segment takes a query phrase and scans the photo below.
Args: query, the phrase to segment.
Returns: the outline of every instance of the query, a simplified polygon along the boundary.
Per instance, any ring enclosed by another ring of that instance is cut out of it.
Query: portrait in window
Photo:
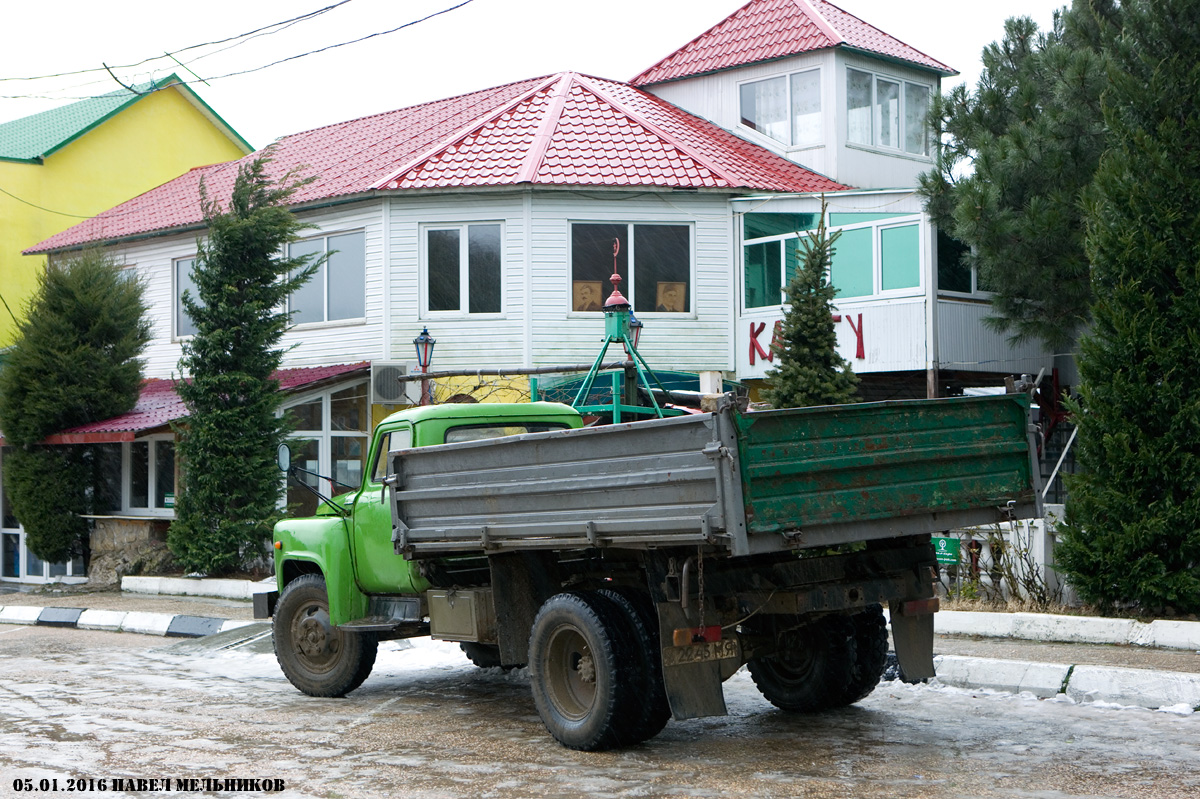
[[[691,250],[691,229],[689,225],[630,223],[575,223],[571,228],[572,262],[572,310],[576,301],[574,287],[577,282],[597,282],[606,287],[613,270],[622,277],[621,292],[631,303],[635,313],[653,313],[659,310],[659,285],[665,282],[679,285],[677,313],[691,312],[689,287],[692,279]],[[614,241],[618,247],[614,259]]]
[[[602,301],[602,281],[591,281],[575,280],[572,285],[573,303],[571,308],[575,311],[603,311]]]

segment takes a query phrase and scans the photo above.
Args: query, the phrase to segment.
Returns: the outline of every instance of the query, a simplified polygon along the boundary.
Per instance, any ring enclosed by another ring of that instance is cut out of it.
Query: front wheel
[[[336,627],[330,623],[328,599],[324,577],[314,574],[305,574],[290,583],[285,588],[277,605],[273,623],[274,646],[277,659],[285,675],[294,686],[307,695],[322,697],[340,697],[360,686],[370,673],[376,657],[378,644],[376,636],[369,633],[352,633]]]

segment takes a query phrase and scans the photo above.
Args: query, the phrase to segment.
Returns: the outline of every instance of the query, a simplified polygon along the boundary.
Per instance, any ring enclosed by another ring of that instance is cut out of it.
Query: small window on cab
[[[376,483],[382,482],[389,472],[389,452],[394,449],[403,449],[411,446],[412,438],[412,431],[410,427],[404,427],[399,429],[388,431],[381,435],[378,450],[372,474],[372,481]]]

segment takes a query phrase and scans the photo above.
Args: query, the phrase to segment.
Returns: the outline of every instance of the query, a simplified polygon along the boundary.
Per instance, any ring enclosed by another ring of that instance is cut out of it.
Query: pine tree
[[[1195,0],[1126,0],[1122,37],[1111,39],[1111,86],[1104,99],[1111,149],[1103,158],[1087,213],[1087,246],[1095,279],[1094,326],[1082,342],[1080,403],[1076,406],[1078,475],[1068,482],[1067,522],[1056,558],[1082,597],[1106,610],[1134,605],[1144,612],[1200,612],[1200,372],[1194,366],[1200,343],[1200,218],[1195,205],[1200,192],[1200,105],[1183,98],[1194,98],[1200,82],[1200,3]]]
[[[284,421],[276,415],[282,399],[272,375],[281,363],[283,351],[277,348],[290,320],[283,308],[288,296],[309,280],[320,264],[280,255],[305,227],[284,204],[304,182],[290,172],[276,182],[267,173],[270,151],[240,168],[226,211],[201,188],[208,238],[200,242],[193,276],[197,297],[185,292],[182,302],[198,333],[184,344],[180,367],[186,378],[176,387],[190,414],[177,428],[183,485],[176,504],[176,520],[168,533],[168,545],[185,570],[207,573],[227,573],[262,555],[279,512],[282,485],[275,454],[286,433]]]
[[[823,203],[819,227],[797,241],[802,250],[801,263],[787,290],[789,306],[770,348],[780,363],[766,373],[767,389],[762,393],[765,400],[777,408],[854,403],[858,381],[849,364],[836,350],[837,340],[833,317],[833,303],[837,290],[827,281],[835,244],[841,231],[829,236],[825,226],[825,208]]]
[[[27,547],[41,559],[56,563],[85,552],[87,522],[81,517],[92,509],[94,477],[90,448],[81,445],[51,446],[39,444],[45,437],[65,429],[119,415],[135,406],[141,385],[143,363],[140,358],[152,335],[141,282],[101,251],[88,251],[60,262],[51,263],[41,275],[0,375],[0,425],[7,442],[3,467],[7,498],[25,530]]]
[[[1028,17],[1007,20],[1003,41],[989,45],[982,54],[983,70],[974,93],[962,85],[933,100],[930,116],[939,144],[934,170],[921,176],[919,189],[938,228],[971,247],[966,259],[977,267],[981,286],[993,292],[991,325],[1015,341],[1036,340],[1059,352],[1069,351],[1088,319],[1092,293],[1089,265],[1083,246],[1082,195],[1092,181],[1107,139],[1099,98],[1107,83],[1102,35],[1120,23],[1114,0],[1075,0],[1070,10],[1056,12],[1053,29],[1042,34]]]

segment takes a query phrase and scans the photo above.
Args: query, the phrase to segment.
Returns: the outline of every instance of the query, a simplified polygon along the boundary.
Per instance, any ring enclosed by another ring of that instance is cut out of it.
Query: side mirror
[[[291,464],[291,454],[289,446],[285,443],[279,445],[277,452],[277,463],[279,470],[285,473],[290,472]]]

